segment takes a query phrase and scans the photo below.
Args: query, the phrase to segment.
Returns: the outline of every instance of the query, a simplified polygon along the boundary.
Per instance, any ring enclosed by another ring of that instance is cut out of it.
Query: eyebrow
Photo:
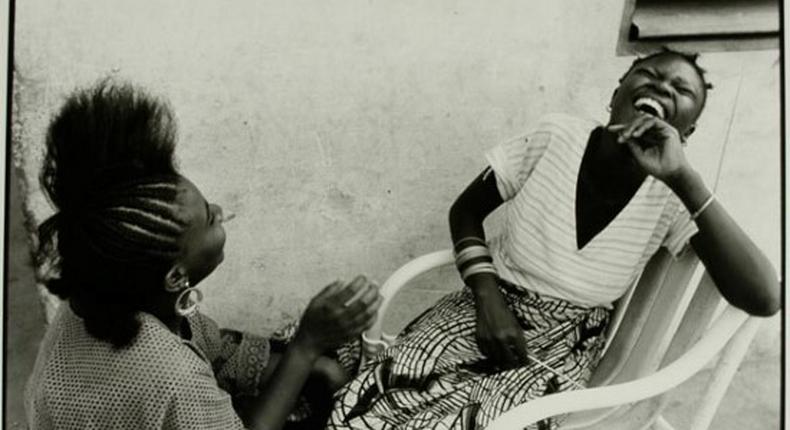
[[[698,98],[699,94],[697,90],[693,84],[681,76],[675,76],[672,80],[672,84],[681,84],[685,87],[691,91],[693,98]],[[634,71],[639,72],[647,72],[653,74],[659,73],[654,66],[643,65],[639,65],[634,67]]]
[[[207,225],[210,224],[211,216],[211,214],[209,206],[207,201],[204,201],[206,212],[206,223]]]

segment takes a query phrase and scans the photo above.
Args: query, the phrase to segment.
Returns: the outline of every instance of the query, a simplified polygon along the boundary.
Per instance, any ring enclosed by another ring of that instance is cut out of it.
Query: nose
[[[215,218],[220,219],[224,218],[223,217],[223,211],[221,207],[220,206],[216,204],[210,203],[209,206],[210,211],[211,211]]]
[[[667,80],[662,78],[651,82],[652,86],[656,92],[662,95],[667,97],[671,96],[672,92],[672,87],[671,83]]]
[[[215,204],[210,204],[210,208],[214,213],[216,219],[223,223],[229,221],[235,217],[234,213],[230,212],[226,214],[220,206]]]

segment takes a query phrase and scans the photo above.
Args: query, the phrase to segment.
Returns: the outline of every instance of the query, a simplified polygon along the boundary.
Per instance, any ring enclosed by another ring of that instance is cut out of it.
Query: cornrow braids
[[[48,289],[62,299],[78,299],[81,315],[89,333],[118,347],[129,345],[140,329],[136,315],[150,295],[160,290],[163,277],[180,253],[179,240],[186,227],[186,221],[180,217],[178,199],[181,178],[174,167],[174,152],[176,131],[174,118],[167,104],[130,85],[104,79],[93,87],[77,91],[69,96],[50,124],[47,132],[45,153],[40,179],[44,191],[56,209],[56,213],[39,226],[37,254],[39,263],[51,269],[45,280]]]
[[[178,208],[175,203],[178,192],[178,177],[168,182],[157,182],[136,185],[132,188],[124,187],[115,192],[111,191],[101,206],[93,211],[89,225],[91,233],[88,237],[89,244],[93,246],[107,258],[115,261],[132,264],[153,260],[174,260],[180,250],[178,242],[186,226],[186,222],[178,216]]]

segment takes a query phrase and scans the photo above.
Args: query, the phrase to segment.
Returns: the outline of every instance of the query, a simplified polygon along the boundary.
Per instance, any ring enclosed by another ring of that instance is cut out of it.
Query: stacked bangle
[[[495,275],[498,273],[492,263],[481,262],[472,265],[465,269],[461,273],[461,277],[465,282],[470,276],[481,273],[489,273]]]
[[[460,252],[463,248],[461,245],[465,243],[472,242],[479,244],[477,245],[487,246],[486,241],[478,237],[470,236],[469,237],[465,237],[459,240],[454,244],[454,248],[456,252]]]
[[[476,237],[466,237],[456,242],[455,247],[456,253],[455,255],[456,265],[464,282],[472,275],[480,273],[490,273],[496,275],[497,273],[493,263],[493,259],[486,245],[484,240]],[[460,246],[464,243],[475,243],[464,247]]]

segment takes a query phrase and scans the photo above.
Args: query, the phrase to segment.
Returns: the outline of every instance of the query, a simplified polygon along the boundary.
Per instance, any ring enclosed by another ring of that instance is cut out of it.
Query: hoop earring
[[[199,303],[203,300],[203,293],[196,287],[190,287],[189,282],[185,280],[185,287],[179,294],[174,305],[176,314],[183,317],[191,316],[197,311]]]

